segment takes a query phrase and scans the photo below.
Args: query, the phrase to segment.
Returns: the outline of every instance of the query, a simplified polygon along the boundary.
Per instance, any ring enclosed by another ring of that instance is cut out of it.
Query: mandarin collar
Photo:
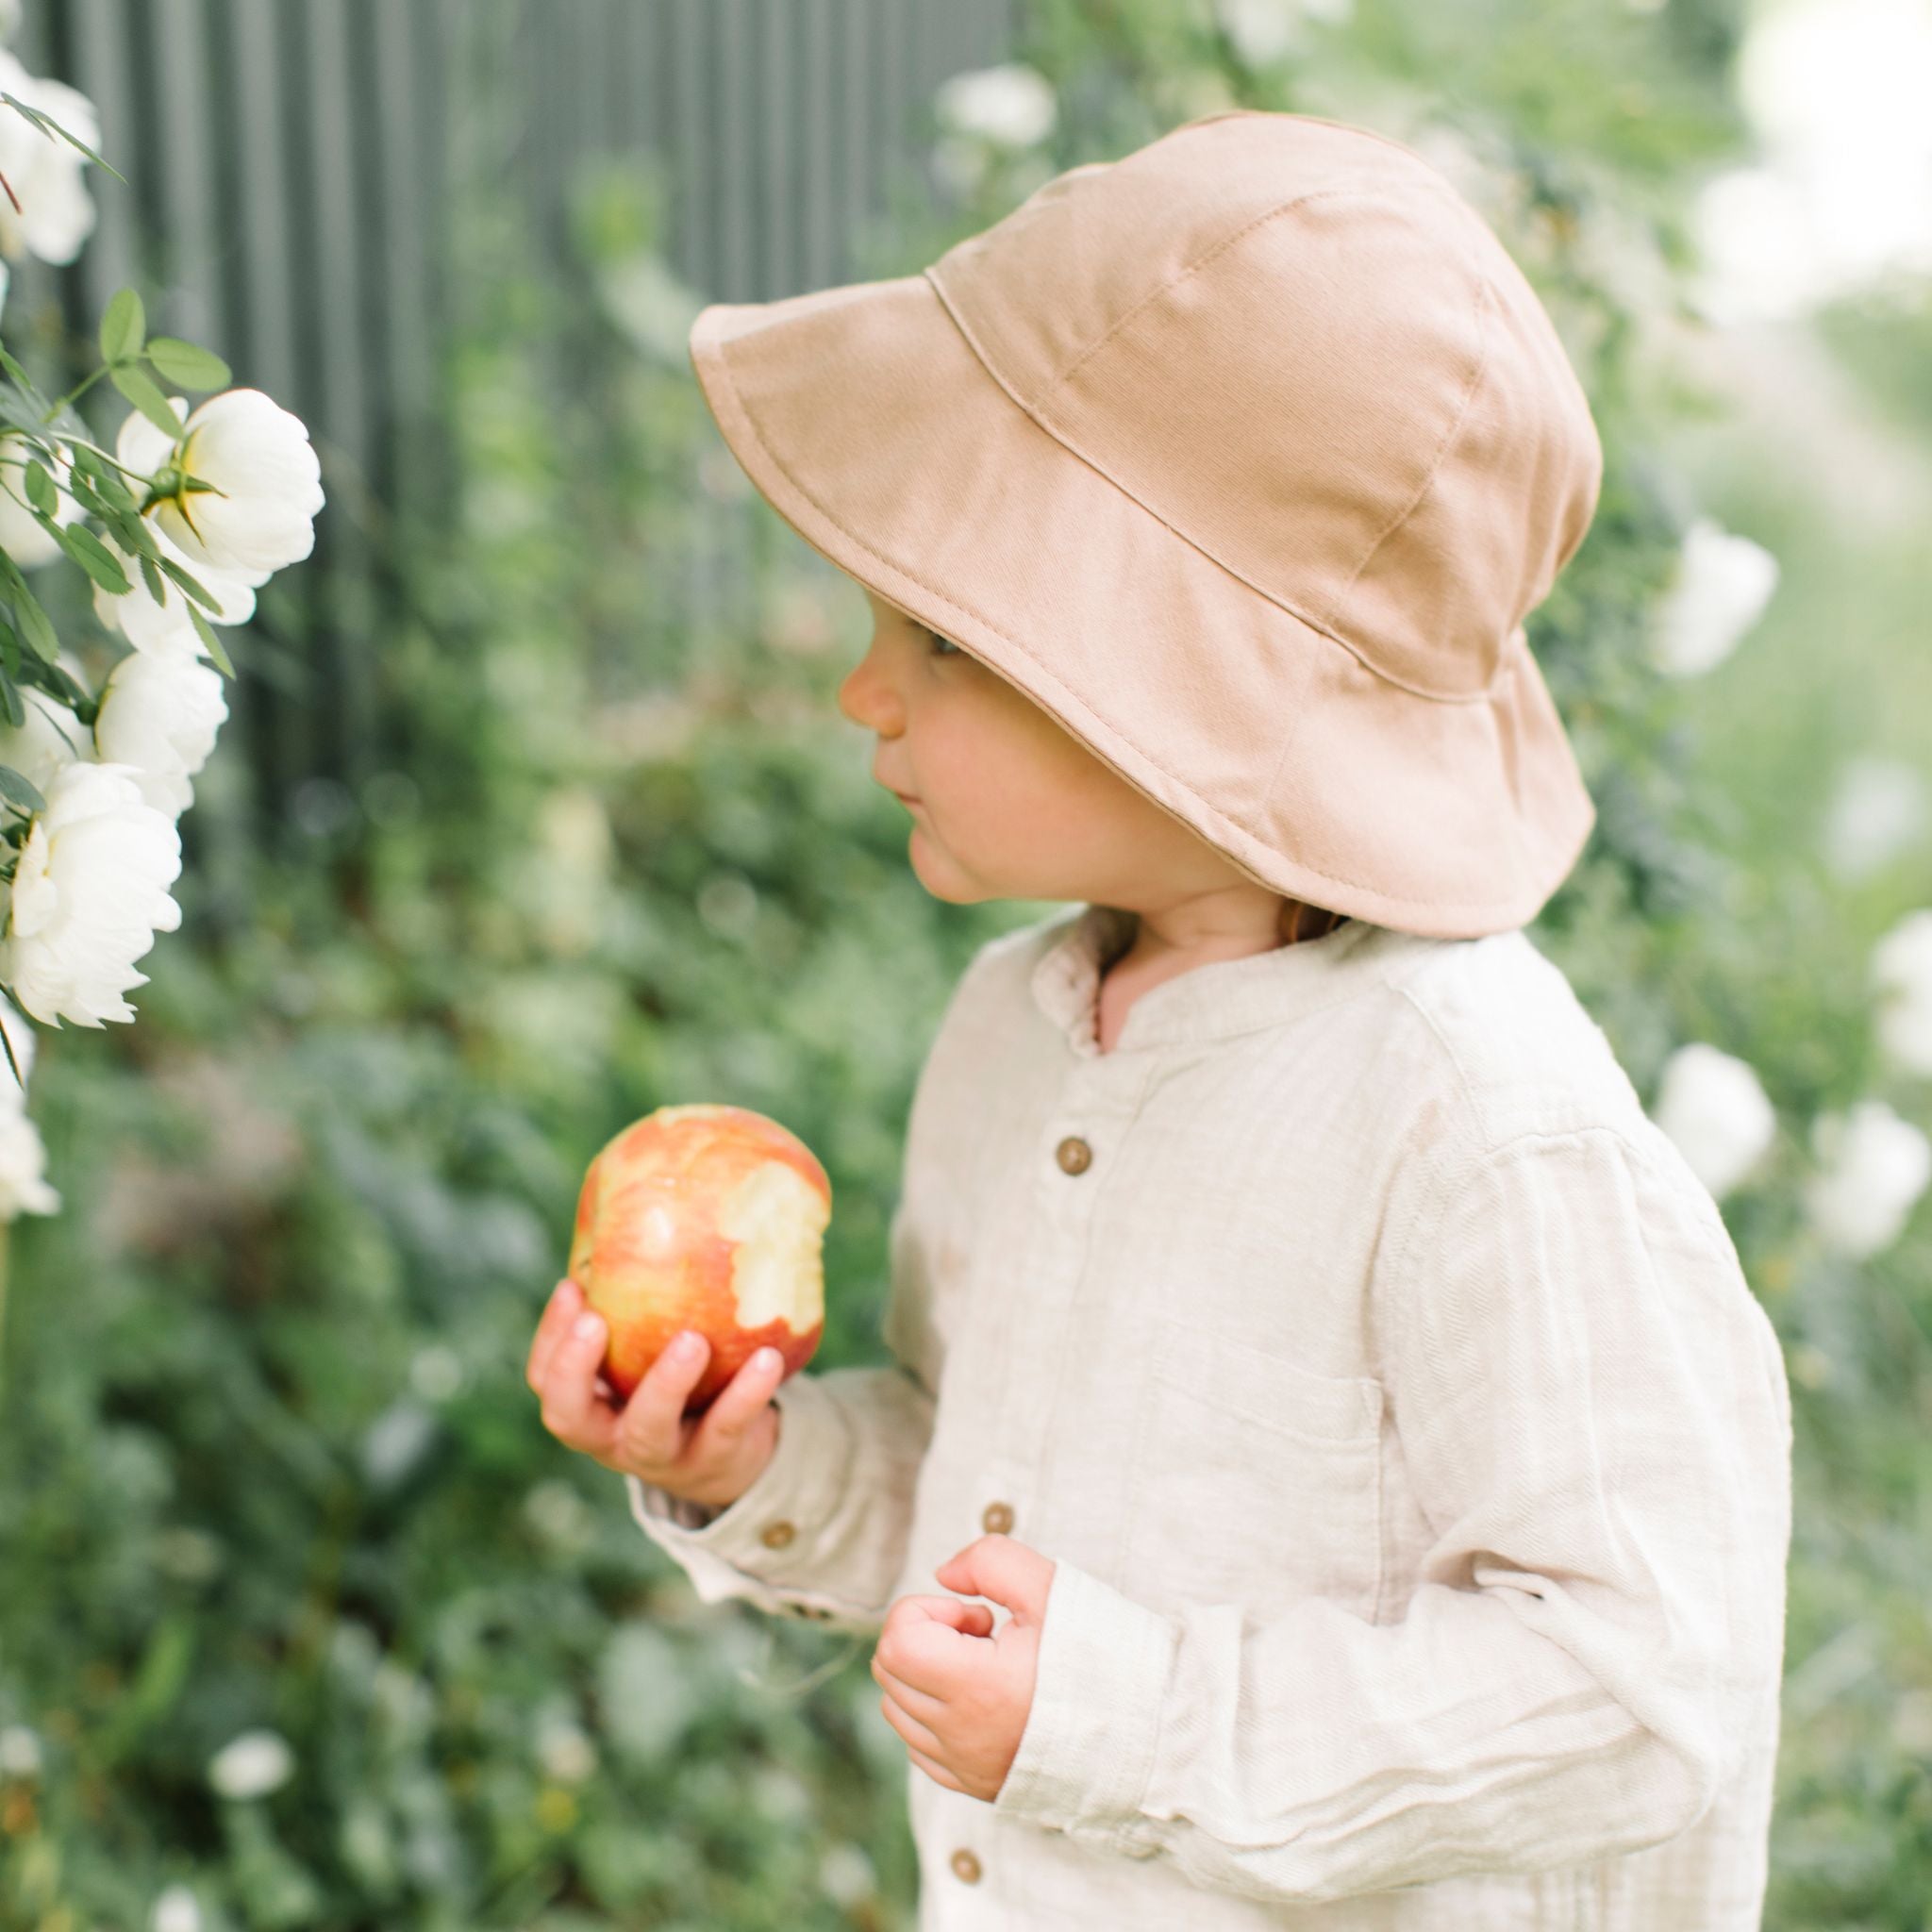
[[[1133,1004],[1112,1054],[1217,1040],[1284,1024],[1328,1003],[1394,949],[1448,943],[1352,919],[1320,937],[1190,969],[1141,994]],[[1134,930],[1136,915],[1112,907],[1087,904],[1047,925],[1030,980],[1035,1004],[1078,1058],[1102,1058],[1096,1036],[1097,1001],[1103,964],[1126,947]]]

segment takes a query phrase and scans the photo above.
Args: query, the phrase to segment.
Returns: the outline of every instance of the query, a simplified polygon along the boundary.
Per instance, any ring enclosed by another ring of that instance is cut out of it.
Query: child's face
[[[997,898],[1093,902],[1153,913],[1192,897],[1246,886],[1272,917],[1275,898],[1120,776],[1005,678],[958,645],[943,648],[908,614],[867,590],[874,627],[870,649],[840,686],[839,704],[844,715],[879,735],[872,774],[880,784],[907,797],[912,823],[908,857],[923,884],[937,897],[958,903]]]

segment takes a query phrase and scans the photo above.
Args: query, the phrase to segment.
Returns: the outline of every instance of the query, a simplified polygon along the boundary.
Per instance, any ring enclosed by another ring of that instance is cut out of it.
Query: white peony
[[[52,476],[57,491],[53,521],[62,526],[72,525],[87,513],[65,487],[73,473],[71,458],[59,448],[50,452],[25,442],[18,432],[0,430],[0,547],[23,569],[35,569],[66,554],[59,542],[38,522],[29,508],[26,492],[26,463],[38,459]]]
[[[220,1795],[238,1801],[267,1795],[286,1784],[295,1769],[294,1756],[285,1740],[273,1730],[258,1728],[239,1734],[211,1759],[207,1770],[210,1784]]]
[[[0,721],[0,763],[19,773],[45,797],[58,771],[77,760],[90,760],[93,755],[91,735],[70,708],[39,688],[20,688],[24,722],[17,727]],[[75,669],[63,654],[63,668]],[[85,684],[76,669],[76,681]]]
[[[1862,755],[1849,759],[1841,771],[1827,812],[1823,843],[1827,863],[1840,877],[1856,882],[1874,874],[1923,837],[1928,817],[1928,787],[1919,769],[1905,759]]]
[[[38,1778],[42,1769],[43,1756],[38,1735],[28,1726],[17,1724],[0,1727],[0,1775],[24,1779]]]
[[[11,987],[21,1008],[44,1024],[58,1025],[63,1017],[92,1027],[137,1017],[122,994],[148,980],[132,964],[151,948],[156,932],[178,929],[181,909],[166,890],[181,872],[180,836],[174,822],[143,799],[136,772],[125,766],[76,761],[59,771],[47,792],[47,810],[35,815],[18,858],[0,943],[0,981]]]
[[[1740,639],[1757,622],[1776,587],[1780,567],[1773,554],[1750,539],[1728,532],[1710,518],[1699,516],[1686,533],[1674,580],[1657,607],[1652,649],[1656,668],[1673,676],[1689,677],[1707,672],[1730,654]]]
[[[176,489],[147,512],[190,565],[242,575],[258,585],[275,571],[308,557],[314,544],[313,521],[325,502],[317,456],[302,420],[256,389],[238,389],[217,393],[185,415],[185,397],[171,397],[169,406],[181,423],[181,434],[174,441],[140,412],[129,413],[118,435],[116,455],[127,468],[149,477],[169,468],[214,486],[206,492]]]
[[[150,1923],[150,1932],[203,1932],[204,1920],[194,1892],[187,1885],[176,1883],[167,1887],[156,1898]]]
[[[956,135],[975,136],[1001,147],[1024,148],[1044,140],[1056,124],[1058,109],[1054,90],[1044,76],[1029,65],[1015,62],[957,74],[941,84],[933,98],[939,124]]]
[[[1822,1168],[1804,1187],[1805,1206],[1814,1227],[1828,1243],[1861,1258],[1876,1253],[1894,1242],[1932,1175],[1932,1143],[1921,1130],[1880,1101],[1867,1099],[1855,1104],[1847,1113],[1825,1112],[1813,1123],[1811,1141]]]
[[[1872,979],[1881,994],[1875,1026],[1881,1046],[1898,1063],[1914,1074],[1932,1075],[1932,908],[1922,908],[1908,914],[1874,946],[1871,966]]]
[[[149,592],[138,558],[127,554],[108,530],[97,532],[104,545],[123,566],[132,589],[118,596],[96,583],[93,588],[94,613],[104,625],[117,629],[140,651],[183,650],[200,656],[203,648],[191,613],[197,607],[209,624],[229,626],[249,622],[256,610],[255,584],[266,581],[271,573],[245,575],[216,570],[186,558],[157,525],[153,530],[158,549],[191,574],[218,605],[213,612],[195,605],[173,580],[158,569],[163,598],[158,604]]]
[[[1722,1198],[1745,1177],[1773,1141],[1776,1114],[1754,1069],[1747,1062],[1704,1042],[1689,1042],[1672,1055],[1663,1071],[1653,1116],[1714,1197]]]
[[[186,652],[135,650],[114,666],[104,686],[94,731],[100,759],[135,768],[143,798],[152,807],[175,819],[192,803],[192,779],[204,766],[228,712],[221,673]]]
[[[25,1213],[51,1215],[61,1211],[62,1196],[44,1180],[46,1157],[44,1145],[36,1123],[18,1105],[0,1104],[0,1221],[9,1221]],[[10,1070],[0,1064],[0,1090],[19,1094]]]
[[[16,109],[0,103],[0,167],[11,188],[13,199],[0,192],[0,254],[14,261],[28,254],[55,265],[73,262],[96,224],[96,209],[80,177],[88,158],[68,141],[42,131]],[[31,75],[11,52],[0,47],[0,88],[50,117],[97,153],[102,139],[97,113],[91,99],[61,82]]]

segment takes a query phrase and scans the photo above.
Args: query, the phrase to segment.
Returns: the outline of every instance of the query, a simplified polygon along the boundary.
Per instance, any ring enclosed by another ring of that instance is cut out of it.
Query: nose
[[[871,648],[842,681],[836,696],[840,709],[849,720],[884,737],[896,736],[904,728],[903,703],[880,666],[880,652]]]

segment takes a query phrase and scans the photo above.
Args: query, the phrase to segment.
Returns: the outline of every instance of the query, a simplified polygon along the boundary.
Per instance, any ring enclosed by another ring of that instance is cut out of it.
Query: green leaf
[[[126,595],[132,587],[121,564],[92,531],[78,524],[60,527],[58,533],[63,547],[98,586],[115,595]]]
[[[51,664],[58,654],[58,639],[48,617],[10,558],[0,552],[0,566],[9,580],[15,619],[31,647]]]
[[[0,660],[9,677],[17,681],[23,677],[22,653],[18,638],[11,625],[0,619]]]
[[[25,713],[24,705],[13,678],[4,672],[0,672],[0,708],[9,725],[17,729],[25,723]]]
[[[211,611],[220,609],[219,602],[192,574],[173,559],[163,557],[158,559],[160,566],[192,601]]]
[[[110,365],[129,359],[141,353],[145,336],[144,308],[137,290],[125,286],[113,295],[107,306],[99,328],[99,342],[103,359]]]
[[[50,517],[56,513],[58,493],[51,475],[37,458],[28,460],[25,472],[25,491],[31,505]]]
[[[23,774],[4,765],[0,765],[0,793],[29,811],[37,813],[46,809],[46,800]]]
[[[139,559],[144,585],[150,596],[157,605],[165,606],[167,601],[166,589],[155,560],[144,554]]]
[[[232,680],[236,675],[233,666],[214,631],[200,611],[191,607],[190,613],[197,631],[210,657],[222,673]]]
[[[25,389],[31,391],[34,387],[25,370],[8,351],[0,345],[0,365],[11,378]]]
[[[45,113],[28,106],[10,93],[0,92],[0,101],[15,108],[44,133],[60,138],[77,149],[114,178],[125,185],[125,178],[92,148]]]
[[[233,381],[229,366],[212,352],[177,338],[159,336],[150,340],[145,350],[149,359],[164,379],[182,388],[197,391],[223,390]]]
[[[180,438],[182,425],[160,390],[145,373],[137,367],[120,366],[109,370],[109,379],[124,397],[175,441]]]
[[[0,1048],[4,1048],[8,1063],[20,1088],[24,1093],[25,1080],[15,1056],[9,1037],[4,1027],[0,1027]],[[13,998],[13,989],[7,988],[9,998]],[[13,1002],[17,1007],[19,1002],[15,998]]]

